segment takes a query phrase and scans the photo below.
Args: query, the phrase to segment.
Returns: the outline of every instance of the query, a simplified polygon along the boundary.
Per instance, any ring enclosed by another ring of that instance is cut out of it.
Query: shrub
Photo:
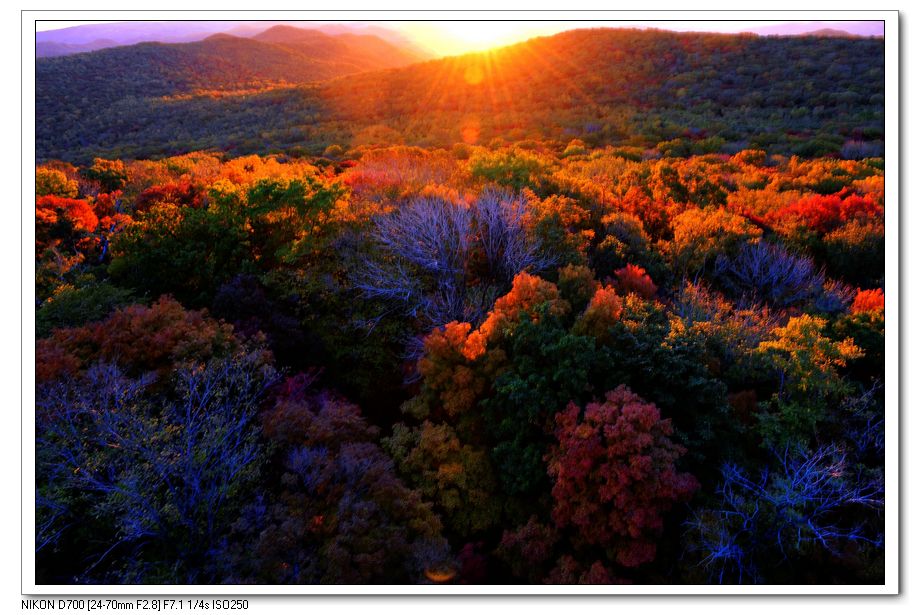
[[[448,545],[440,536],[441,522],[417,492],[406,487],[398,478],[392,461],[375,442],[378,430],[366,423],[357,407],[327,392],[307,392],[291,381],[263,418],[266,433],[280,448],[280,489],[254,496],[235,522],[224,553],[227,560],[225,583],[416,583],[422,581],[425,570],[450,560]]]
[[[665,250],[673,269],[680,274],[691,275],[697,274],[705,267],[712,264],[717,257],[730,257],[745,245],[761,236],[761,230],[742,217],[719,208],[702,209],[692,208],[674,217],[672,225],[673,237],[669,243],[665,244]]]
[[[880,289],[870,289],[868,290],[860,290],[856,295],[851,307],[851,313],[856,314],[864,312],[868,312],[883,311],[885,306],[884,299],[884,292]]]
[[[177,301],[163,296],[150,306],[134,305],[119,309],[103,320],[75,328],[54,330],[49,338],[38,340],[36,347],[36,380],[40,383],[56,379],[63,375],[80,373],[98,362],[115,362],[129,377],[152,371],[164,376],[183,362],[205,362],[213,357],[230,355],[241,347],[240,343],[233,335],[232,326],[213,320],[203,311],[186,311]]]
[[[36,196],[54,196],[66,198],[75,198],[78,194],[78,184],[76,180],[69,179],[65,173],[59,170],[38,167],[36,170]]]
[[[744,245],[733,258],[722,254],[716,259],[715,274],[722,285],[736,296],[751,301],[762,301],[776,307],[784,308],[789,306],[806,304],[821,296],[824,284],[824,273],[818,270],[810,258],[794,254],[777,245],[764,241]]]
[[[36,336],[40,338],[49,336],[53,329],[76,327],[103,319],[116,309],[134,302],[130,291],[116,287],[106,282],[100,282],[78,287],[66,286],[58,289],[53,296],[46,300],[36,312]]]

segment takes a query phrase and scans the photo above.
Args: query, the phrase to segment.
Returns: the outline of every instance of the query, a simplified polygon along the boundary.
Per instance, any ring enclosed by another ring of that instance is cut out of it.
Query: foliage
[[[509,567],[512,574],[517,578],[524,579],[531,583],[539,583],[546,575],[547,566],[551,563],[555,545],[559,540],[559,532],[553,527],[540,523],[536,516],[532,516],[525,524],[513,530],[505,530],[497,551],[497,556]]]
[[[630,264],[634,264],[648,271],[650,276],[660,280],[666,272],[664,261],[661,255],[652,249],[650,237],[645,231],[641,220],[634,215],[623,213],[612,213],[603,217],[604,231],[594,253],[593,266],[600,276],[606,275]]]
[[[666,251],[675,270],[692,276],[702,271],[706,265],[711,265],[718,256],[729,257],[736,253],[740,247],[761,236],[761,230],[743,218],[720,208],[700,209],[692,208],[673,218],[673,238],[667,246]]]
[[[57,169],[45,168],[40,167],[36,169],[36,196],[54,196],[66,198],[75,198],[78,194],[78,184],[76,180],[69,179],[65,173]]]
[[[677,472],[675,463],[684,450],[670,441],[672,430],[669,420],[661,420],[659,410],[623,386],[607,393],[604,403],[589,403],[583,412],[573,403],[555,417],[558,446],[553,448],[548,461],[548,470],[553,480],[553,519],[559,527],[575,527],[585,542],[603,546],[620,565],[634,567],[653,560],[655,556],[655,538],[663,526],[663,515],[674,503],[688,500],[699,485],[691,475]]]
[[[626,266],[613,272],[617,279],[617,288],[624,294],[634,293],[645,299],[652,299],[657,292],[658,288],[643,268],[628,263]]]
[[[233,335],[232,327],[208,317],[205,312],[187,311],[175,300],[163,296],[150,306],[132,305],[117,310],[105,319],[79,327],[54,330],[49,338],[38,340],[36,347],[36,380],[40,383],[53,381],[63,375],[83,372],[97,362],[115,362],[130,377],[152,371],[166,376],[175,366],[184,362],[206,360],[211,357],[231,355],[240,348],[240,343]]]
[[[330,213],[344,193],[339,185],[306,175],[291,179],[258,179],[243,192],[223,182],[215,184],[210,191],[210,203],[205,207],[203,197],[193,188],[181,185],[150,188],[137,197],[134,223],[118,236],[113,246],[113,260],[108,271],[116,281],[138,290],[144,289],[157,295],[167,293],[195,306],[208,306],[219,288],[238,274],[269,270],[311,254],[321,246],[326,233],[331,230]]]
[[[418,429],[412,429],[402,424],[395,425],[392,436],[384,440],[384,447],[392,457],[401,476],[417,488],[426,500],[434,502],[448,529],[460,536],[469,536],[495,526],[499,518],[500,504],[494,477],[486,452],[462,443],[450,426],[425,421]]]
[[[827,266],[830,273],[858,286],[873,286],[883,283],[885,270],[885,236],[884,221],[880,218],[873,218],[865,221],[851,220],[822,237]]]
[[[525,187],[539,188],[543,178],[548,172],[547,163],[539,157],[531,152],[519,149],[513,149],[494,151],[479,149],[471,156],[469,164],[472,175],[477,178],[516,190],[520,190]]]
[[[784,442],[807,442],[813,436],[817,423],[825,418],[828,403],[841,398],[851,391],[852,385],[839,373],[849,362],[862,356],[864,352],[849,338],[837,342],[823,335],[826,324],[824,319],[807,315],[791,318],[786,325],[775,329],[770,339],[760,342],[757,351],[774,371],[779,381],[778,391],[773,395],[774,409],[763,417],[763,430],[768,440]]]
[[[36,336],[40,338],[49,336],[54,329],[72,328],[103,319],[116,309],[134,303],[132,293],[106,282],[77,287],[59,287],[53,296],[43,303],[36,313]]]
[[[854,194],[848,195],[844,193],[831,195],[812,195],[771,213],[767,220],[786,227],[800,225],[824,235],[837,227],[854,220],[865,220],[882,215],[882,208],[870,198]]]
[[[310,393],[292,381],[264,417],[265,432],[281,446],[280,491],[257,496],[242,512],[234,526],[227,552],[227,581],[257,583],[393,583],[420,582],[425,569],[449,561],[446,543],[440,537],[440,522],[417,492],[408,489],[395,477],[393,463],[375,443],[376,429],[366,424],[357,407],[325,393]]]
[[[855,314],[869,312],[884,311],[884,292],[880,289],[870,289],[868,290],[862,290],[857,293],[850,308],[851,313]]]

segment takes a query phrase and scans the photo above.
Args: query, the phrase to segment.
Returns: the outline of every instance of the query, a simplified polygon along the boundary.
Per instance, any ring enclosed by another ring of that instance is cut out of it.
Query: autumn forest
[[[569,30],[482,52],[440,58],[395,36],[280,25],[241,35],[221,32],[191,42],[142,42],[36,59],[35,277],[36,583],[57,584],[877,584],[884,583],[885,326],[884,39],[826,32],[806,37],[605,28]]]

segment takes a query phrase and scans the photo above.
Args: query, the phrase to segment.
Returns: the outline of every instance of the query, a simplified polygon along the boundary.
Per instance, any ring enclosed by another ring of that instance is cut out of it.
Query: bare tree
[[[772,554],[779,562],[814,545],[836,555],[848,544],[880,546],[884,543],[881,531],[873,529],[865,516],[868,511],[879,511],[884,505],[883,485],[878,477],[864,474],[861,469],[848,464],[846,453],[840,445],[825,445],[814,451],[786,449],[775,455],[775,468],[763,468],[757,476],[752,477],[736,464],[726,464],[722,469],[723,481],[719,489],[722,507],[696,512],[687,524],[689,541],[702,556],[699,565],[710,571],[718,582],[758,580],[757,562]]]
[[[553,264],[554,259],[542,253],[540,242],[529,234],[526,227],[527,201],[520,195],[512,195],[506,192],[492,188],[486,188],[472,206],[473,218],[475,226],[475,239],[482,248],[493,276],[505,284],[510,284],[516,274],[522,271],[541,271]]]
[[[438,326],[454,320],[477,322],[482,319],[498,295],[509,288],[514,275],[523,270],[538,271],[550,266],[554,260],[542,254],[539,240],[529,233],[526,224],[527,205],[523,197],[489,188],[470,206],[438,197],[418,197],[399,207],[392,213],[378,218],[371,233],[375,251],[366,257],[353,285],[367,298],[380,299],[402,313],[425,322],[425,327]],[[487,275],[471,283],[469,269],[474,253],[481,253],[485,259]]]
[[[53,545],[73,524],[89,517],[106,520],[113,531],[109,537],[98,536],[102,544],[73,567],[75,575],[90,580],[98,567],[119,559],[131,569],[137,553],[144,549],[148,563],[158,557],[166,569],[184,568],[186,576],[173,579],[189,583],[206,564],[243,489],[256,476],[261,450],[255,418],[262,395],[275,378],[274,371],[263,365],[255,353],[181,369],[176,373],[175,396],[151,391],[152,378],[129,379],[113,364],[97,364],[83,376],[39,390],[37,456],[39,505],[36,552]]]

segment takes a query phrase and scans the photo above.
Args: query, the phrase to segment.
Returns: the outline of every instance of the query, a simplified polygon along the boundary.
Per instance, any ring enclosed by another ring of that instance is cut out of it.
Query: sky
[[[860,34],[882,35],[884,22],[831,22],[727,21],[635,21],[574,22],[493,21],[430,21],[426,22],[362,22],[367,24],[399,31],[416,43],[438,56],[451,55],[480,51],[511,44],[539,36],[549,35],[570,29],[595,27],[654,28],[682,31],[721,32],[725,33],[754,32],[765,34],[793,34],[825,28],[832,28]],[[113,23],[117,22],[36,21],[36,28],[40,33],[83,25]],[[103,35],[97,38],[107,38]]]

